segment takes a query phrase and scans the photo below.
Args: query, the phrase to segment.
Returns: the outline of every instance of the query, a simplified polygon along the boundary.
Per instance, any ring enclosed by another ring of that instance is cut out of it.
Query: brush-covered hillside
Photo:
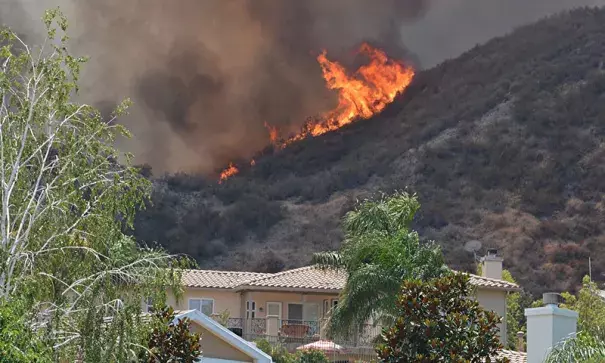
[[[476,47],[458,58],[418,74],[410,88],[379,116],[316,138],[304,140],[275,153],[268,149],[253,168],[244,166],[240,174],[222,184],[194,175],[177,175],[155,178],[154,205],[139,215],[135,234],[141,241],[157,241],[172,251],[190,254],[205,268],[275,271],[308,263],[312,252],[337,248],[341,240],[340,217],[353,207],[356,199],[404,188],[417,193],[423,206],[414,223],[422,237],[440,242],[451,267],[468,270],[473,267],[473,256],[463,249],[468,240],[481,240],[485,247],[498,247],[505,258],[505,266],[523,286],[533,292],[572,289],[588,271],[588,258],[592,258],[593,279],[605,279],[605,68],[605,10],[582,9],[552,17]]]

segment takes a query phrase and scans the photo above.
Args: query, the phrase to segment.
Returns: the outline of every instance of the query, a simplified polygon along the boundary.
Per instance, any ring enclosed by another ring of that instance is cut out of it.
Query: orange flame
[[[364,42],[359,49],[359,53],[369,57],[369,63],[362,66],[352,74],[348,73],[342,65],[334,61],[330,61],[325,50],[317,57],[328,89],[337,90],[339,103],[335,108],[306,123],[299,133],[286,139],[281,138],[277,127],[265,123],[272,145],[282,148],[295,141],[310,137],[318,136],[338,129],[359,119],[367,119],[382,111],[389,104],[394,100],[396,96],[407,88],[412,81],[415,74],[414,69],[396,60],[391,59],[381,50],[375,48]],[[220,176],[220,183],[239,171],[231,162],[228,168],[223,171]],[[255,164],[253,159],[251,166]]]
[[[238,168],[232,163],[229,163],[229,166],[224,170],[220,173],[219,182],[217,183],[221,184],[221,183],[239,172]]]
[[[316,58],[322,68],[323,76],[329,89],[337,90],[339,102],[337,107],[321,116],[317,120],[309,122],[304,126],[300,133],[281,142],[277,142],[277,131],[275,127],[265,124],[270,131],[270,139],[274,144],[283,147],[290,143],[304,138],[308,136],[314,137],[338,129],[359,119],[367,119],[380,112],[395,99],[395,97],[409,86],[415,74],[413,68],[405,66],[402,62],[391,59],[382,51],[365,43],[360,46],[359,52],[370,59],[369,63],[360,67],[355,73],[349,75],[344,67],[338,63],[329,60],[325,50]]]
[[[265,122],[264,124],[265,128],[267,128],[271,142],[274,143],[274,144],[278,142],[279,138],[279,132],[277,128],[277,127],[272,126]]]

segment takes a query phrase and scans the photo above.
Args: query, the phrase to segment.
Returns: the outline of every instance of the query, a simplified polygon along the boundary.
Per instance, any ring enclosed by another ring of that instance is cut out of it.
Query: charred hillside
[[[443,247],[450,266],[460,269],[472,269],[473,257],[462,248],[468,240],[481,240],[485,247],[498,247],[505,258],[505,264],[519,282],[533,293],[556,289],[572,289],[588,271],[588,256],[592,258],[593,278],[605,280],[605,182],[605,10],[581,9],[549,18],[477,47],[459,57],[418,74],[406,91],[378,117],[356,123],[335,132],[299,142],[277,152],[266,149],[253,167],[242,161],[239,174],[221,184],[199,176],[180,174],[155,178],[153,204],[138,216],[135,235],[140,241],[157,241],[171,251],[190,254],[204,267],[272,271],[307,263],[312,252],[336,248],[340,241],[339,218],[350,209],[357,198],[405,188],[418,194],[423,207],[414,224],[423,238],[437,240]]]

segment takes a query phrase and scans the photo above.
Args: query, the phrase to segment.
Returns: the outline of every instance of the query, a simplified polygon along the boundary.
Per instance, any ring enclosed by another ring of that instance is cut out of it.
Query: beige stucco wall
[[[228,290],[208,289],[203,289],[185,288],[183,295],[179,301],[177,302],[173,295],[169,293],[168,300],[168,304],[177,310],[189,310],[189,299],[195,298],[200,299],[202,298],[214,300],[214,313],[219,314],[226,310],[230,313],[229,318],[241,318],[240,293]]]
[[[251,300],[256,302],[257,309],[256,316],[258,318],[265,318],[267,311],[267,302],[278,302],[282,303],[282,319],[287,320],[288,318],[288,303],[310,303],[318,305],[318,318],[322,318],[322,313],[323,301],[326,299],[334,299],[338,298],[338,294],[309,294],[305,293],[283,292],[250,291],[245,294],[245,300]],[[245,314],[245,306],[242,306],[243,310],[242,314]],[[259,311],[262,306],[263,312]]]
[[[169,294],[168,299],[168,303],[177,310],[189,310],[188,302],[190,298],[207,298],[214,299],[214,313],[218,314],[228,309],[231,318],[245,318],[245,301],[251,300],[256,302],[256,318],[265,318],[267,311],[267,302],[278,302],[282,303],[282,320],[288,320],[288,303],[314,303],[318,305],[318,318],[322,318],[324,313],[323,308],[323,301],[326,299],[330,300],[338,298],[338,294],[315,294],[291,292],[249,291],[240,293],[234,291],[211,289],[198,289],[186,288],[182,297],[177,304],[173,295]],[[483,308],[496,312],[499,316],[504,317],[506,313],[506,292],[497,290],[485,289],[478,289],[476,295],[478,301]],[[500,329],[500,338],[502,343],[506,345],[506,335],[507,329],[505,320],[499,325]]]
[[[490,310],[496,313],[501,317],[506,317],[506,292],[497,290],[487,289],[477,289],[477,300],[482,307],[487,310]],[[507,341],[507,330],[506,321],[504,318],[499,325],[500,329],[500,337],[502,344],[506,345]]]
[[[202,327],[192,322],[191,329],[192,331],[201,335],[201,348],[203,357],[222,359],[247,362],[253,362],[253,358],[249,356],[235,347],[227,343],[218,337],[206,330]]]

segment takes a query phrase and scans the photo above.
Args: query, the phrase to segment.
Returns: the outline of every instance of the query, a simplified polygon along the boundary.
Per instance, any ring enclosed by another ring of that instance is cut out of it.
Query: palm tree
[[[597,336],[585,332],[581,332],[555,346],[549,354],[544,363],[588,363],[605,362],[605,341]]]
[[[386,324],[393,321],[396,310],[396,299],[402,282],[407,279],[428,279],[441,276],[449,271],[445,264],[440,248],[432,242],[421,243],[418,234],[410,229],[411,222],[420,206],[416,196],[403,192],[398,192],[389,197],[382,196],[377,200],[367,200],[359,204],[356,209],[346,214],[343,222],[344,240],[339,252],[325,252],[314,255],[313,262],[326,269],[339,269],[346,272],[348,278],[337,305],[331,312],[328,329],[332,336],[344,336],[370,321]]]

